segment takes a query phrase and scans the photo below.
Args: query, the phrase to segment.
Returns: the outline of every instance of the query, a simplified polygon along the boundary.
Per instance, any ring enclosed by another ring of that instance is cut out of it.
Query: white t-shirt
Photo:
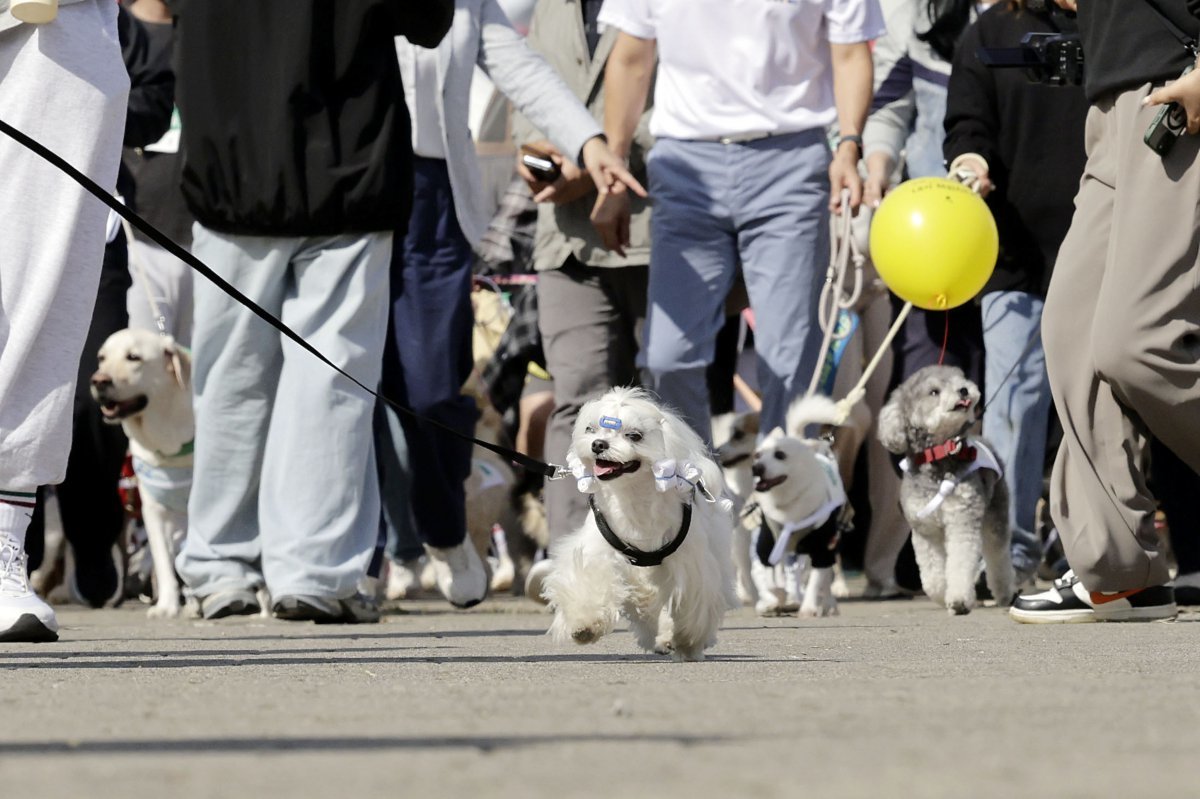
[[[826,126],[836,120],[829,43],[846,44],[868,41],[884,34],[885,27],[878,0],[605,0],[599,21],[639,38],[657,40],[658,72],[650,130],[655,136],[684,139],[707,139],[761,133],[779,134]]]

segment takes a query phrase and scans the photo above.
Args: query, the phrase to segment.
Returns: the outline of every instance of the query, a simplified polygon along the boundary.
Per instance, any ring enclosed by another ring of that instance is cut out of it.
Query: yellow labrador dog
[[[157,588],[157,602],[148,612],[151,617],[175,617],[181,611],[180,588],[174,566],[175,556],[187,530],[187,504],[192,478],[194,423],[190,382],[191,364],[189,353],[171,338],[146,330],[127,329],[116,332],[103,343],[98,355],[98,368],[91,379],[91,395],[99,403],[104,419],[111,424],[121,424],[128,437],[142,502],[142,513],[152,557]]]

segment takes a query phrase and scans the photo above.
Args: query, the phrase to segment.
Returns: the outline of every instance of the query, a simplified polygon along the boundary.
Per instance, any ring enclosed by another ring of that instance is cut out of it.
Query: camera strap
[[[1200,50],[1197,45],[1197,41],[1180,28],[1158,8],[1155,0],[1145,0],[1146,5],[1149,6],[1161,23],[1184,47],[1194,58],[1200,56]]]

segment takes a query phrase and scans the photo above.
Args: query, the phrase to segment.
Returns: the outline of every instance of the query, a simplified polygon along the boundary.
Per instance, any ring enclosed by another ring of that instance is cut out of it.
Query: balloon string
[[[848,392],[846,396],[837,402],[838,418],[838,424],[843,423],[848,417],[853,406],[865,396],[865,387],[870,378],[884,356],[890,349],[892,342],[907,318],[913,307],[913,302],[906,302],[894,321],[873,357],[867,365],[855,386]]]
[[[937,362],[939,366],[944,364],[944,360],[947,349],[949,333],[950,319],[949,310],[942,312],[944,313],[945,321],[944,334],[938,361]]]

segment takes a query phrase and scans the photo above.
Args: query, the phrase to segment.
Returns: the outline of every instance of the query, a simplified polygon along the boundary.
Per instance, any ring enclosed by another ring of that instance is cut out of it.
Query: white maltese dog
[[[731,557],[732,515],[724,493],[723,475],[701,439],[678,417],[664,410],[639,389],[618,388],[583,406],[575,426],[568,461],[580,490],[588,493],[591,512],[582,526],[552,546],[552,569],[542,591],[555,613],[550,632],[556,641],[594,642],[613,630],[622,614],[628,619],[639,645],[645,650],[673,654],[677,660],[703,661],[705,650],[714,645],[724,612],[739,605],[734,589]]]

